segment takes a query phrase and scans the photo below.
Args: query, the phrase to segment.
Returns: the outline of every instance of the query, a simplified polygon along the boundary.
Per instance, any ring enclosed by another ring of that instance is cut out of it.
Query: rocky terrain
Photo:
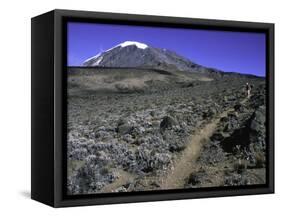
[[[180,70],[176,67],[170,67],[166,70],[159,68],[135,67],[82,67],[68,67],[68,156],[67,187],[69,194],[82,194],[139,191],[182,188],[190,188],[262,184],[266,183],[265,128],[265,79],[256,77],[223,72],[206,69],[200,73],[196,70]],[[247,81],[254,87],[250,97],[246,96],[244,87]]]

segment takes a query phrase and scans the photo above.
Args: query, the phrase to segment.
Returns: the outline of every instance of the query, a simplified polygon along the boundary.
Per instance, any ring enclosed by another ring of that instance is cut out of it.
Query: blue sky
[[[266,70],[266,41],[264,33],[254,33],[206,30],[185,29],[175,28],[138,26],[86,23],[68,22],[67,44],[68,50],[67,58],[68,66],[80,66],[86,59],[125,41],[137,41],[155,47],[168,49],[195,62],[204,66],[211,67],[227,71],[258,75],[259,76],[265,76]]]

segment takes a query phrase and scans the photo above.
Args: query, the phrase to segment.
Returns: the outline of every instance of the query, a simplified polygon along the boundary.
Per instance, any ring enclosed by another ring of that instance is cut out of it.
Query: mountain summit
[[[172,51],[166,49],[156,48],[146,45],[146,44],[134,41],[126,41],[113,47],[90,58],[84,61],[83,66],[90,67],[94,66],[97,67],[103,67],[138,68],[142,68],[159,69],[168,71],[172,70],[185,71],[204,71],[205,68],[193,62],[186,58],[179,55]]]

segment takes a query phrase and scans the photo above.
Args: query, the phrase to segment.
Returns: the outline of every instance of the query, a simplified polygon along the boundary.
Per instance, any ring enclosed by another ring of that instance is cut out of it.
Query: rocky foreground
[[[76,70],[69,75],[68,84],[68,161],[67,184],[68,194],[83,194],[117,192],[154,190],[178,188],[188,188],[262,184],[266,182],[266,169],[265,116],[266,112],[265,103],[265,79],[247,76],[224,76],[217,78],[200,76],[201,78],[176,74],[168,74],[160,71],[146,72],[141,73],[125,70],[129,76],[119,77],[106,76],[98,71],[93,74]],[[254,86],[250,99],[245,96],[244,88],[246,81]],[[156,79],[150,78],[151,72],[155,74]]]

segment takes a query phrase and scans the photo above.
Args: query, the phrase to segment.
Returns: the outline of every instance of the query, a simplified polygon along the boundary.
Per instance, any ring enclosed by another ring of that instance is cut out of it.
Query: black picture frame
[[[32,119],[31,170],[32,174],[31,181],[31,198],[54,207],[62,207],[86,205],[139,202],[197,198],[231,196],[274,193],[274,24],[267,23],[243,22],[186,18],[153,16],[109,13],[63,10],[54,10],[42,15],[32,18],[31,43],[32,49],[32,62],[31,66],[32,76],[32,106]],[[179,28],[184,28],[255,32],[261,32],[266,33],[266,62],[267,84],[267,145],[267,184],[255,186],[225,187],[155,191],[143,192],[116,193],[74,196],[67,196],[65,191],[66,179],[66,120],[67,116],[66,107],[66,25],[67,21],[73,21],[107,23],[174,27]]]

